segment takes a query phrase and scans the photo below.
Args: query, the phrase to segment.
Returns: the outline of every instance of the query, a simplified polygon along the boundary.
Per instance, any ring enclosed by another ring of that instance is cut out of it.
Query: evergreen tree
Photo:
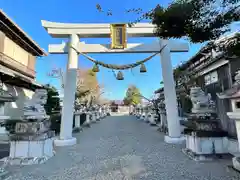
[[[59,94],[56,88],[48,84],[46,86],[45,84],[45,89],[46,89],[48,94],[46,95],[48,95],[47,102],[44,106],[45,109],[47,114],[49,115],[53,113],[54,111],[57,112],[55,111],[60,111],[61,107],[60,109],[60,101]]]

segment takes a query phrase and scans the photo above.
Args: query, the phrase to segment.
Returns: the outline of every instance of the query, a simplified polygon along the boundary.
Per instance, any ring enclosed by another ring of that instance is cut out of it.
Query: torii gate
[[[78,58],[79,52],[84,53],[155,53],[160,52],[162,71],[164,86],[166,109],[168,125],[168,136],[165,136],[165,142],[172,143],[177,143],[182,142],[183,138],[181,136],[180,123],[178,115],[177,102],[173,72],[170,53],[173,52],[188,52],[188,43],[180,43],[175,41],[165,40],[161,40],[148,44],[134,43],[136,44],[127,44],[127,47],[123,49],[111,49],[109,44],[85,44],[84,42],[80,42],[79,38],[110,38],[111,33],[110,24],[82,24],[60,23],[46,21],[42,20],[42,25],[53,38],[69,38],[69,42],[60,44],[49,44],[49,54],[68,54],[68,63],[66,72],[63,105],[61,124],[60,138],[54,142],[56,146],[67,146],[76,144],[76,138],[72,137],[72,122],[74,110],[74,105],[76,86],[76,70],[78,67]],[[126,33],[127,37],[155,37],[154,32],[155,26],[149,23],[139,23],[131,27],[126,27]]]

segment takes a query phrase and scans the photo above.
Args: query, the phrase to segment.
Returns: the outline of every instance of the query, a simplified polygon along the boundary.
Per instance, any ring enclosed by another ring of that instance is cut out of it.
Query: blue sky
[[[0,0],[0,7],[5,12],[27,33],[43,48],[47,51],[49,43],[61,43],[63,39],[52,39],[41,25],[41,20],[45,20],[58,22],[81,23],[114,23],[119,22],[123,23],[136,19],[137,15],[124,13],[125,9],[140,7],[144,10],[149,10],[158,3],[166,6],[171,0],[153,0],[149,1],[137,0],[128,0],[114,1],[106,0],[102,1],[92,0],[87,1],[75,0],[43,0],[39,1],[27,0]],[[107,91],[112,92],[106,96],[111,99],[123,99],[127,87],[131,84],[135,84],[144,96],[148,97],[152,96],[154,91],[160,87],[160,82],[162,78],[160,62],[160,57],[157,56],[145,64],[149,73],[140,74],[138,67],[131,71],[123,71],[125,79],[124,81],[117,81],[113,75],[112,72],[102,67],[98,76],[99,83],[103,84],[106,90]],[[59,88],[60,83],[58,79],[53,79],[48,77],[47,74],[54,67],[65,69],[67,61],[67,55],[48,55],[50,56],[38,58],[36,66],[37,76],[37,81],[40,83],[50,83]],[[150,55],[150,54],[95,54],[90,56],[105,63],[120,64],[132,63],[137,60],[141,60]],[[203,44],[189,44],[190,48],[190,51],[186,53],[178,53],[172,54],[172,61],[173,67],[183,61],[187,60],[195,54]],[[101,3],[103,10],[112,9],[114,15],[109,17],[104,14],[100,13],[96,10],[96,4]],[[148,43],[155,40],[154,38],[129,38],[128,42]],[[92,67],[93,64],[80,55],[79,60],[79,67]],[[90,39],[80,39],[88,43],[108,43],[110,40],[106,38],[104,39]],[[233,26],[233,30],[237,30],[237,26]]]

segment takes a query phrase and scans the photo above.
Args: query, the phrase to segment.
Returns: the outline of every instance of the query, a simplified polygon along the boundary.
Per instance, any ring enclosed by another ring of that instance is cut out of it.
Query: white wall
[[[31,99],[33,94],[34,94],[34,91],[29,90],[24,88],[21,88],[16,86],[12,86],[5,83],[3,85],[3,89],[9,92],[18,97],[18,99],[14,102],[5,103],[5,107],[4,114],[11,117],[13,119],[19,119],[19,117],[23,115],[23,109],[25,100]]]

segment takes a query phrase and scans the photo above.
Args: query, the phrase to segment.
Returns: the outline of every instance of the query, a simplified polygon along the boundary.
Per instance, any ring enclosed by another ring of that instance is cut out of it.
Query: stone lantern
[[[5,140],[9,140],[9,136],[4,126],[2,128],[2,126],[5,122],[5,121],[10,119],[10,117],[5,115],[4,114],[4,106],[6,102],[12,102],[16,101],[17,97],[11,95],[6,92],[2,89],[0,89],[0,121],[1,125],[0,130],[0,135],[1,139]],[[4,167],[5,167],[7,163],[4,163],[3,166],[0,167],[0,177],[6,176],[8,174],[8,170],[7,172]]]
[[[0,89],[0,120],[1,124],[4,124],[5,121],[10,119],[10,116],[8,116],[4,115],[5,102],[6,103],[8,102],[12,102],[16,101],[17,98]],[[5,127],[0,127],[0,133],[1,139],[8,140],[8,135],[5,129]]]
[[[156,113],[154,107],[155,106],[150,106],[150,113],[149,113],[147,121],[151,126],[155,126],[156,125],[155,116],[156,118]]]
[[[218,94],[218,97],[221,99],[229,99],[231,102],[232,112],[228,112],[227,114],[229,118],[235,120],[236,128],[237,131],[238,145],[240,151],[240,71],[238,71],[235,77],[235,83],[234,83],[232,88],[220,94]],[[232,158],[233,167],[237,170],[240,171],[240,156],[237,156]]]

